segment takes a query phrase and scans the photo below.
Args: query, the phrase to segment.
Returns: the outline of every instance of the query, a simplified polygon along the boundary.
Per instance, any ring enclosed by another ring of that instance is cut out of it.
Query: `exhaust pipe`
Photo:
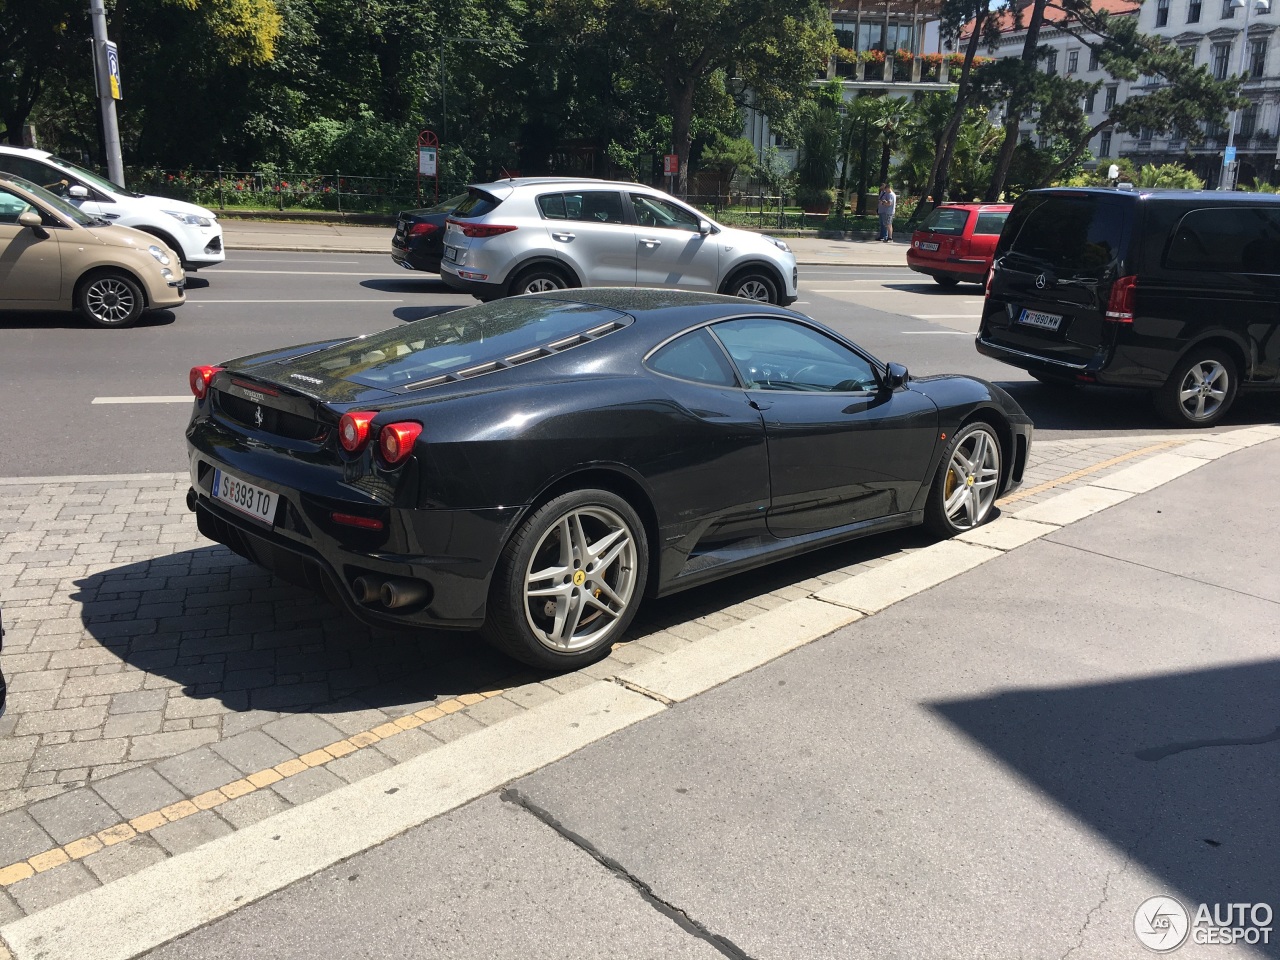
[[[400,579],[391,579],[386,581],[381,585],[380,598],[384,606],[394,609],[421,602],[429,598],[430,590],[428,586],[420,581]]]
[[[374,577],[366,575],[362,575],[355,578],[352,584],[356,598],[360,603],[370,604],[379,602],[383,585],[382,581]]]
[[[189,488],[186,495],[186,505],[189,511],[195,512],[197,503],[197,495],[194,488]]]

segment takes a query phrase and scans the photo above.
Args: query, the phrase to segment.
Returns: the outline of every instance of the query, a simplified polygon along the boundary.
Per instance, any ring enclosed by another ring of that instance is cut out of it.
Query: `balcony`
[[[882,50],[856,51],[841,48],[829,63],[826,72],[818,79],[838,79],[857,88],[883,88],[886,84],[906,85],[910,88],[933,89],[953,83],[958,77],[963,65],[963,54],[933,54],[915,55],[908,51],[898,49],[887,56]],[[990,58],[977,57],[974,61],[976,67]]]

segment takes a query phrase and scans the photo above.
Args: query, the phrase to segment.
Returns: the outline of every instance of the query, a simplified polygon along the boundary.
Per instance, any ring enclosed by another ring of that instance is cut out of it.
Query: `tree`
[[[92,60],[83,39],[90,36],[86,4],[80,0],[0,0],[0,124],[9,143],[21,146],[24,127],[46,84],[58,71],[80,69],[88,73],[92,70]]]
[[[543,0],[546,12],[558,21],[562,35],[579,37],[581,44],[611,43],[650,82],[664,91],[671,120],[671,137],[679,162],[678,191],[686,194],[696,97],[716,73],[740,79],[769,115],[795,103],[835,45],[830,20],[824,0]]]
[[[1005,61],[1011,67],[1007,80],[1007,97],[1003,141],[995,165],[985,199],[989,202],[997,200],[1002,192],[1017,143],[1022,115],[1032,105],[1035,80],[1042,51],[1038,42],[1048,0],[1032,0],[1021,57],[1016,60]],[[1022,10],[1015,6],[1013,14],[1015,23],[1020,23]]]
[[[739,169],[752,167],[756,160],[755,148],[750,141],[741,137],[731,138],[717,132],[702,153],[701,164],[703,168],[713,170],[717,175],[717,196],[724,196],[724,184],[731,184]]]

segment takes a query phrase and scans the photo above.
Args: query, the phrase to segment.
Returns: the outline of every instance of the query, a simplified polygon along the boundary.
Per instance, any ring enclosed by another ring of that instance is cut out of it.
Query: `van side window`
[[[1247,207],[1234,203],[1229,206],[1192,210],[1184,216],[1171,235],[1164,260],[1166,269],[1202,272],[1230,272],[1280,275],[1280,210],[1263,207]]]

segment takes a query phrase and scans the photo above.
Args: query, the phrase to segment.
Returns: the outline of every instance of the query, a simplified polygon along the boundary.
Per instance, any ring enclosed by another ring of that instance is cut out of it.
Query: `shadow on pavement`
[[[1275,908],[1280,882],[1280,860],[1274,853],[1280,832],[1280,692],[1280,659],[1076,687],[1005,691],[981,698],[933,703],[930,708],[1160,880],[1193,912],[1199,903],[1268,902]],[[1273,935],[1270,944],[1255,947],[1269,957],[1280,956],[1280,939]]]
[[[384,292],[432,294],[446,294],[453,295],[469,303],[473,301],[470,295],[453,289],[436,276],[420,274],[409,277],[393,279],[378,278],[360,281],[360,287]]]
[[[400,307],[393,309],[392,314],[395,318],[403,322],[411,322],[443,315],[464,308],[462,305],[454,306],[444,306]]]
[[[883,288],[905,292],[943,297],[950,297],[957,296],[971,299],[983,296],[983,288],[981,284],[963,282],[953,286],[944,286],[932,281],[921,281],[917,282],[888,282],[883,284]]]
[[[203,277],[198,277],[188,273],[186,276],[186,289],[188,290],[209,288],[211,282]]]
[[[0,311],[0,329],[44,328],[85,330],[89,332],[100,331],[106,335],[121,336],[121,331],[117,329],[98,327],[82,317],[77,311]],[[131,329],[137,330],[173,324],[177,318],[175,311],[169,310],[146,311]]]

